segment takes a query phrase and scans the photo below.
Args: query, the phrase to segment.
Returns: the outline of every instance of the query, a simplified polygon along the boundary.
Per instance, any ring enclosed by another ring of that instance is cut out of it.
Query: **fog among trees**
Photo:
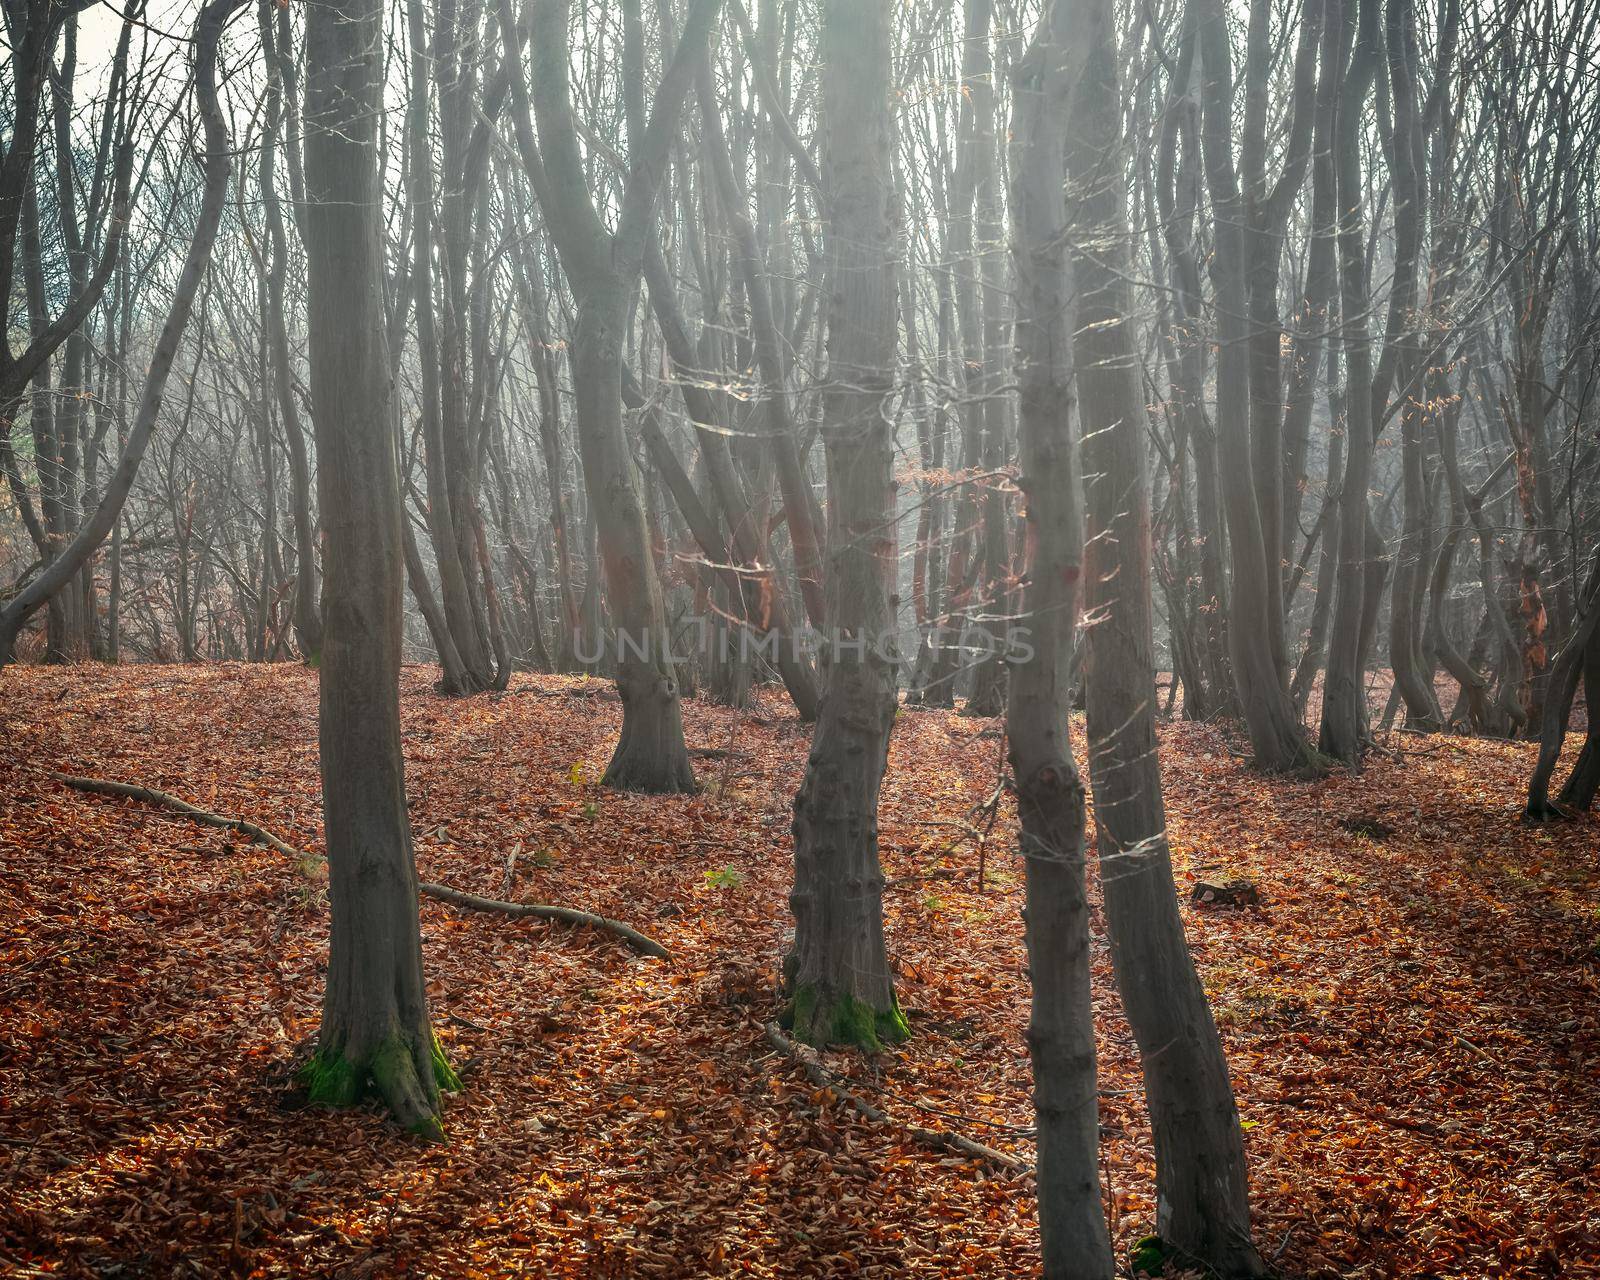
[[[1451,794],[1508,835],[1574,850],[1571,911],[1593,910],[1600,593],[1600,7],[1563,0],[394,0],[5,2],[0,78],[0,710],[20,803],[59,783],[225,826],[278,811],[164,786],[76,721],[103,666],[138,694],[240,665],[319,698],[319,735],[295,740],[321,824],[313,843],[237,828],[298,859],[326,856],[323,1003],[282,1085],[316,1107],[369,1105],[437,1144],[478,1086],[445,1035],[430,912],[566,921],[693,968],[653,927],[682,913],[667,901],[532,903],[516,892],[519,854],[554,840],[550,804],[485,847],[478,882],[431,878],[441,829],[474,816],[471,795],[419,827],[413,704],[463,729],[508,714],[553,744],[577,705],[597,707],[595,762],[545,777],[501,746],[472,755],[487,770],[528,769],[523,796],[579,788],[592,830],[625,804],[633,869],[699,857],[701,812],[758,835],[787,897],[772,902],[753,996],[768,1042],[857,1124],[894,1124],[896,1068],[932,1025],[894,896],[905,793],[979,896],[994,865],[1015,867],[1008,928],[1027,980],[1025,1153],[949,1114],[907,1131],[1014,1182],[1037,1233],[1023,1266],[1078,1280],[1124,1275],[1588,1275],[1600,1237],[1551,1235],[1549,1270],[1388,1270],[1381,1241],[1315,1261],[1325,1229],[1273,1207],[1281,1243],[1251,1226],[1262,1175],[1235,1095],[1241,1064],[1212,939],[1190,955],[1199,912],[1267,913],[1299,843],[1242,815],[1200,851],[1171,832],[1197,812],[1190,770],[1323,822],[1304,847],[1418,825],[1432,857],[1478,861],[1481,833],[1420,817],[1442,785],[1410,771],[1456,750]],[[1103,999],[1114,989],[1151,1198],[1141,1226],[1124,1223],[1107,1148]],[[185,748],[226,754],[236,730],[273,738],[262,693]],[[952,769],[993,793],[970,807],[934,798]],[[793,813],[775,825],[739,787],[748,773]],[[369,1274],[460,1274],[398,1253]],[[700,890],[750,877],[710,853]],[[17,1227],[0,1234],[35,1264],[51,1254]],[[1271,844],[1245,878],[1209,872]],[[961,998],[976,1020],[1006,1017],[978,991]],[[836,1273],[795,1256],[762,1274]],[[940,725],[943,748],[895,747]],[[750,763],[777,732],[782,767]],[[1249,1052],[1249,1077],[1291,1068]],[[133,717],[133,693],[95,716]],[[725,1269],[684,1255],[678,1275]]]

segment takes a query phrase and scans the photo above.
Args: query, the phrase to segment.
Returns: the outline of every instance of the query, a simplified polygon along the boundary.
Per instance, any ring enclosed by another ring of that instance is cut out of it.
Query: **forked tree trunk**
[[[1084,839],[1085,795],[1071,753],[1069,715],[1073,678],[1072,655],[1083,547],[1072,438],[1071,312],[1066,264],[1063,147],[1071,87],[1083,62],[1082,9],[1098,7],[1057,0],[1047,7],[1033,43],[1015,69],[1012,164],[1017,302],[1015,332],[1019,406],[1020,487],[1024,495],[1028,560],[1024,570],[1024,615],[1028,644],[1012,664],[1006,723],[1017,794],[1025,877],[1025,920],[1033,1004],[1028,1031],[1038,1135],[1038,1202],[1045,1277],[1106,1280],[1115,1272],[1102,1204],[1098,1168],[1098,1107]]]
[[[439,1090],[457,1085],[431,1029],[422,963],[416,872],[405,797],[398,689],[403,621],[402,505],[398,477],[395,406],[384,324],[381,202],[376,143],[383,100],[382,6],[375,0],[331,0],[308,10],[305,167],[311,395],[318,454],[319,501],[327,536],[320,719],[321,774],[331,910],[330,955],[318,1048],[305,1073],[313,1102],[347,1106],[369,1091],[377,1091],[402,1125],[429,1136],[439,1136]]]
[[[1346,464],[1341,496],[1336,599],[1331,625],[1319,744],[1323,752],[1349,764],[1358,762],[1368,734],[1362,631],[1369,572],[1369,500],[1374,448],[1371,396],[1373,373],[1367,324],[1366,251],[1363,229],[1360,147],[1361,110],[1377,69],[1377,0],[1328,0],[1329,21],[1343,31],[1356,27],[1354,49],[1341,87],[1335,157],[1340,218],[1338,233],[1341,295],[1341,331],[1347,375]],[[1351,5],[1357,6],[1356,22],[1350,23]],[[1336,42],[1348,47],[1347,37]]]
[[[599,550],[616,636],[617,679],[624,712],[622,733],[603,780],[608,787],[643,792],[688,792],[696,787],[685,744],[664,603],[630,450],[622,425],[623,345],[631,295],[642,277],[647,243],[654,233],[655,200],[681,110],[718,7],[718,0],[695,0],[684,23],[683,34],[660,80],[648,122],[639,117],[629,131],[630,163],[615,234],[607,233],[590,196],[572,105],[567,60],[568,0],[549,0],[535,8],[533,116],[537,124],[537,147],[525,113],[526,89],[519,77],[510,86],[519,147],[577,302],[573,365],[577,430],[591,521],[598,526]],[[512,33],[509,5],[501,5],[501,27],[508,41]],[[632,20],[626,24],[629,41],[643,38]]]
[[[877,835],[878,800],[895,713],[895,663],[881,650],[895,628],[890,596],[896,561],[892,437],[885,403],[895,390],[897,325],[895,243],[891,172],[890,0],[823,0],[821,29],[824,252],[828,274],[829,324],[822,427],[829,495],[826,580],[828,632],[819,644],[824,692],[805,777],[794,802],[795,881],[790,900],[796,928],[793,950],[785,962],[790,1018],[796,1036],[809,1043],[852,1042],[868,1049],[909,1034],[894,994],[884,941]]]
[[[1253,456],[1249,420],[1249,345],[1243,207],[1232,152],[1232,68],[1224,5],[1218,0],[1193,0],[1199,11],[1196,27],[1202,66],[1202,151],[1213,203],[1216,244],[1210,269],[1216,288],[1217,330],[1217,428],[1220,457],[1219,471],[1233,573],[1228,630],[1229,653],[1234,681],[1258,767],[1271,772],[1315,770],[1319,763],[1295,715],[1276,654],[1282,647],[1272,641],[1273,630],[1282,626],[1281,616],[1273,616],[1277,594],[1269,589],[1269,575],[1279,575],[1277,527],[1264,528],[1248,460]]]
[[[1106,915],[1118,985],[1140,1052],[1155,1145],[1158,1232],[1168,1246],[1222,1276],[1258,1276],[1265,1270],[1251,1240],[1242,1133],[1222,1045],[1185,940],[1171,867],[1157,747],[1150,568],[1152,558],[1143,397],[1137,382],[1131,237],[1119,162],[1121,119],[1111,0],[1073,0],[1087,15],[1070,26],[1075,39],[1093,38],[1086,68],[1077,80],[1066,154],[1075,310],[1073,319],[1088,517],[1086,705],[1088,749]]]
[[[572,360],[579,449],[598,533],[599,551],[616,638],[617,683],[623,706],[622,732],[602,781],[607,786],[638,792],[693,792],[695,781],[684,738],[664,604],[640,496],[633,480],[634,462],[622,430],[622,344],[627,300],[621,288],[592,288],[579,306]]]

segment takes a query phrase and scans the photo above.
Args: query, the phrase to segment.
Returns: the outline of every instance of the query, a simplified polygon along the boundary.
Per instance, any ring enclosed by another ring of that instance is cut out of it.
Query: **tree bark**
[[[1015,334],[1019,405],[1020,487],[1025,497],[1026,547],[1023,611],[1028,643],[1012,663],[1006,720],[1012,774],[1016,781],[1025,881],[1025,926],[1033,1000],[1027,1038],[1032,1063],[1038,1152],[1038,1207],[1045,1277],[1108,1280],[1115,1272],[1102,1204],[1097,1162],[1099,1121],[1084,842],[1085,797],[1071,751],[1069,717],[1083,537],[1071,427],[1073,396],[1070,293],[1067,270],[1063,151],[1072,87],[1103,14],[1097,1],[1054,0],[1046,9],[1033,42],[1013,72],[1012,192],[1017,290]]]
[[[330,953],[318,1048],[305,1073],[312,1101],[344,1107],[375,1090],[403,1126],[430,1137],[441,1136],[439,1089],[458,1086],[431,1028],[422,962],[417,879],[405,793],[398,692],[403,616],[403,510],[398,479],[396,415],[384,320],[381,190],[376,142],[383,101],[382,6],[375,0],[331,0],[308,11],[305,160],[311,397],[319,461],[319,501],[327,539],[320,719],[321,768],[331,910]]]
[[[1140,1052],[1156,1152],[1157,1229],[1165,1244],[1219,1276],[1259,1276],[1266,1270],[1251,1241],[1243,1139],[1222,1045],[1185,940],[1171,867],[1157,746],[1150,567],[1152,561],[1144,402],[1137,379],[1131,240],[1120,162],[1122,126],[1111,0],[1075,0],[1089,14],[1070,27],[1075,40],[1093,32],[1087,67],[1077,80],[1066,152],[1076,359],[1087,509],[1086,625],[1086,723],[1102,889],[1118,985]]]
[[[641,106],[630,134],[630,166],[615,234],[606,231],[586,187],[567,70],[568,0],[540,0],[536,8],[534,116],[538,132],[537,148],[528,129],[519,128],[519,146],[577,301],[572,361],[579,447],[617,638],[617,681],[624,708],[623,729],[603,782],[619,789],[649,792],[688,792],[696,787],[685,744],[663,598],[629,449],[622,427],[623,346],[632,293],[642,275],[647,243],[653,232],[655,199],[684,100],[720,0],[695,0],[645,123]],[[513,104],[520,118],[525,86],[513,76]],[[502,30],[510,34],[509,11],[502,6]]]
[[[1258,768],[1271,772],[1309,772],[1319,765],[1293,710],[1272,640],[1273,628],[1282,626],[1281,617],[1273,617],[1268,575],[1281,573],[1275,553],[1271,558],[1250,468],[1239,461],[1253,457],[1249,417],[1249,352],[1243,204],[1232,154],[1232,70],[1225,11],[1219,0],[1193,0],[1199,8],[1197,30],[1202,66],[1202,151],[1214,209],[1215,247],[1210,268],[1216,291],[1217,329],[1217,427],[1219,447],[1225,459],[1219,467],[1233,572],[1228,637],[1232,673]],[[1276,551],[1278,534],[1274,525],[1270,544]]]
[[[285,279],[289,262],[289,245],[275,182],[277,146],[286,86],[292,83],[292,51],[276,47],[277,5],[261,0],[259,11],[260,32],[267,65],[267,99],[259,173],[259,181],[271,255],[267,284],[272,370],[276,398],[286,440],[290,467],[292,513],[296,552],[294,626],[303,661],[314,668],[320,660],[322,622],[320,613],[316,526],[312,508],[312,479],[304,432],[294,394],[285,309]]]
[[[1595,696],[1600,690],[1600,626],[1600,548],[1594,550],[1588,581],[1580,599],[1581,612],[1575,630],[1553,664],[1540,727],[1540,750],[1530,782],[1524,817],[1534,822],[1564,815],[1570,802],[1577,809],[1588,809],[1595,791],[1596,752],[1600,750],[1600,728]],[[1587,708],[1586,740],[1562,794],[1560,806],[1549,802],[1549,784],[1564,745],[1573,702],[1581,678],[1584,684]]]
[[[1334,150],[1339,212],[1338,240],[1341,304],[1341,335],[1347,380],[1345,469],[1341,494],[1336,598],[1332,615],[1319,744],[1324,753],[1351,765],[1358,762],[1369,732],[1364,685],[1363,615],[1367,598],[1371,517],[1369,503],[1374,447],[1372,408],[1373,372],[1366,318],[1367,296],[1360,135],[1363,105],[1374,80],[1377,61],[1378,0],[1327,0],[1328,22],[1343,34],[1335,43],[1341,48],[1350,47],[1350,32],[1354,30],[1354,45],[1340,88]]]
[[[814,1044],[845,1042],[871,1049],[909,1034],[894,994],[884,941],[877,836],[878,800],[895,713],[895,663],[882,647],[892,641],[895,509],[892,440],[885,404],[895,389],[897,332],[895,226],[890,160],[894,130],[890,110],[890,0],[823,0],[821,39],[822,212],[829,315],[822,426],[829,491],[826,582],[828,633],[821,641],[822,702],[804,779],[794,802],[795,881],[790,900],[796,927],[793,949],[784,965],[790,1000],[786,1014],[798,1039]]]

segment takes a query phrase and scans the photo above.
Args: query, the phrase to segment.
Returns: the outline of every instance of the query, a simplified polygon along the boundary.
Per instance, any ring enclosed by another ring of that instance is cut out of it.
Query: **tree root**
[[[459,1091],[461,1082],[449,1065],[436,1037],[429,1031],[426,1054],[395,1032],[356,1062],[341,1051],[329,1052],[320,1049],[299,1071],[311,1104],[336,1109],[352,1107],[370,1093],[380,1097],[396,1120],[409,1131],[430,1141],[443,1141],[444,1135],[439,1112],[439,1093]]]
[[[616,920],[582,910],[550,905],[512,902],[477,896],[428,881],[418,885],[420,895],[463,909],[497,913],[513,917],[537,917],[598,929],[618,936],[639,953],[663,959],[671,958],[667,949],[659,942]],[[211,812],[164,792],[140,785],[50,771],[47,776],[71,788],[96,794],[132,798],[177,812],[200,824],[237,831],[266,846],[295,859],[323,861],[320,856],[306,853],[249,820]]]
[[[1032,1166],[1022,1159],[949,1131],[937,1131],[900,1123],[849,1090],[824,1066],[815,1050],[791,1040],[776,1022],[769,1021],[765,1027],[766,1039],[774,1048],[799,1063],[813,1083],[832,1092],[864,1118],[872,1123],[901,1129],[917,1142],[936,1150],[957,1152],[1013,1174],[1032,1173]]]
[[[779,1025],[793,1031],[796,1042],[821,1048],[831,1044],[854,1046],[868,1053],[880,1053],[885,1045],[901,1043],[910,1038],[910,1028],[898,1004],[891,999],[891,1008],[880,1011],[846,991],[824,996],[815,985],[805,984],[793,992]]]

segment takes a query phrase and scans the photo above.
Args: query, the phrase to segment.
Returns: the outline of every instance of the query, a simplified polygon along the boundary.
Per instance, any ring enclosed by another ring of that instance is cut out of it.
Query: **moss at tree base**
[[[460,1079],[449,1063],[436,1033],[431,1036],[431,1056],[436,1083],[439,1089],[446,1092],[460,1092],[463,1086]]]
[[[1159,1236],[1151,1235],[1139,1239],[1132,1247],[1129,1257],[1130,1272],[1135,1276],[1160,1277],[1164,1272],[1168,1259],[1172,1256],[1165,1242]]]
[[[352,1107],[361,1097],[361,1073],[341,1056],[327,1056],[319,1050],[301,1069],[300,1081],[307,1088],[309,1101],[313,1104],[333,1108]]]
[[[799,1041],[821,1048],[830,1045],[850,1045],[871,1053],[880,1052],[886,1045],[900,1043],[910,1039],[910,1027],[897,1001],[891,998],[889,1009],[879,1010],[847,992],[824,998],[813,983],[797,988],[791,998],[782,1019],[784,1025],[792,1030]]]
[[[421,1079],[412,1050],[404,1038],[396,1034],[383,1041],[364,1063],[353,1062],[342,1054],[319,1051],[300,1069],[300,1081],[306,1088],[310,1104],[335,1109],[351,1108],[370,1095],[380,1097],[394,1115],[410,1131],[434,1141],[444,1137],[438,1116],[437,1099],[440,1091],[460,1091],[462,1082],[449,1064],[437,1036],[430,1032],[431,1079]]]

